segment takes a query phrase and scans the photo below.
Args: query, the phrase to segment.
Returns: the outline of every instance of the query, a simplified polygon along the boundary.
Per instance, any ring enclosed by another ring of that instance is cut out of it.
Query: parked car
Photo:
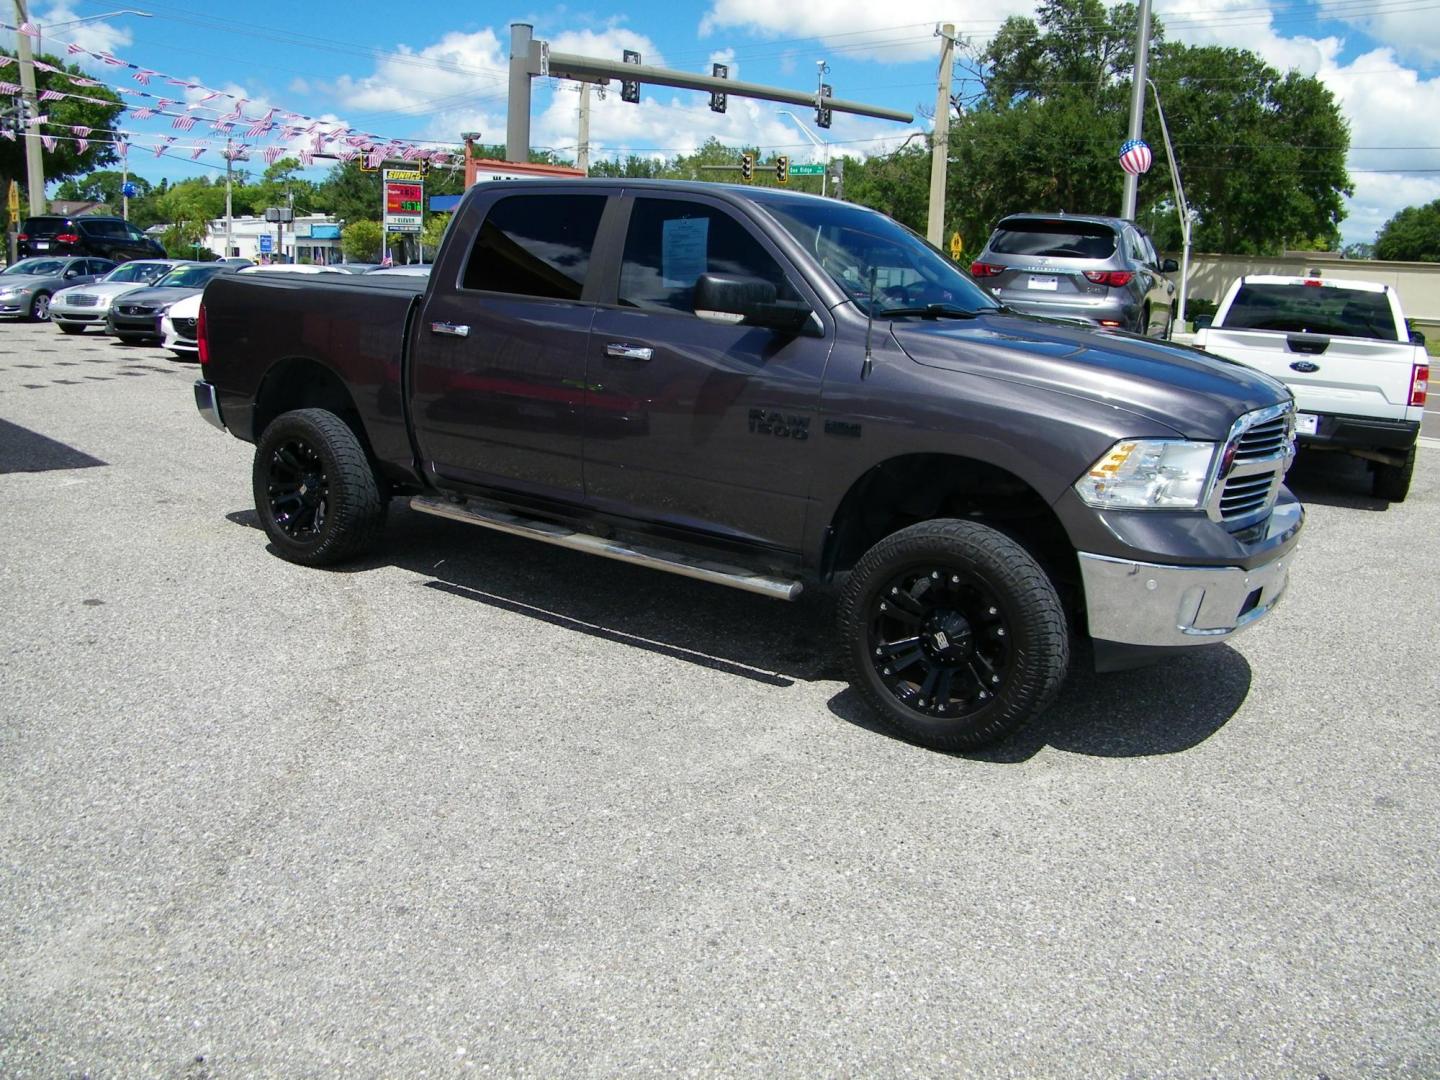
[[[150,286],[128,293],[112,304],[107,320],[110,331],[122,342],[133,343],[145,340],[156,341],[161,339],[159,318],[175,301],[202,291],[213,277],[237,273],[238,267],[216,263],[188,263],[176,268]]]
[[[104,259],[61,257],[21,259],[0,272],[0,316],[41,321],[49,320],[51,300],[55,292],[68,287],[96,281],[115,267],[115,262]]]
[[[50,319],[66,334],[81,334],[90,326],[106,331],[106,319],[111,305],[116,298],[152,284],[179,265],[185,265],[187,261],[169,259],[165,260],[135,260],[121,264],[96,282],[68,287],[55,293],[50,300]]]
[[[338,266],[314,264],[283,263],[249,265],[238,269],[240,273],[290,273],[306,275],[333,273],[344,273],[345,271]]]
[[[20,256],[49,254],[97,256],[119,262],[140,258],[163,258],[166,254],[163,246],[123,218],[96,215],[72,217],[57,215],[45,215],[27,218],[21,224],[17,238],[17,251]]]
[[[1173,321],[1175,286],[1166,276],[1178,269],[1174,259],[1160,260],[1151,241],[1142,229],[1125,219],[1099,216],[1058,214],[1014,214],[1002,220],[971,267],[971,274],[1000,302],[1020,312],[1168,338]]]
[[[590,179],[473,185],[464,196],[429,277],[234,275],[212,280],[200,305],[198,407],[207,421],[255,445],[251,479],[258,517],[276,555],[307,566],[350,559],[378,537],[391,495],[408,494],[414,510],[786,600],[810,583],[842,577],[835,642],[860,697],[907,739],[953,751],[1000,739],[1043,710],[1059,691],[1069,665],[1071,632],[1088,637],[1097,667],[1111,670],[1220,643],[1267,616],[1282,596],[1305,515],[1282,481],[1293,456],[1293,399],[1275,379],[1189,348],[1011,313],[951,261],[894,221],[867,208],[793,192],[700,183]],[[853,281],[904,282],[903,294],[855,294]],[[536,658],[536,684],[554,676],[563,660]],[[292,593],[276,598],[291,619],[308,617]],[[584,591],[583,567],[567,587]]]
[[[160,329],[163,347],[184,358],[193,357],[197,352],[197,319],[204,293],[198,292],[174,302],[160,317]]]
[[[1194,343],[1198,347],[1265,372],[1287,384],[1297,400],[1296,432],[1302,449],[1341,451],[1366,460],[1371,471],[1373,494],[1394,503],[1407,497],[1417,454],[1417,442],[1428,396],[1430,361],[1421,336],[1409,331],[1397,292],[1388,285],[1369,281],[1251,274],[1231,283],[1211,323],[1197,332]]]

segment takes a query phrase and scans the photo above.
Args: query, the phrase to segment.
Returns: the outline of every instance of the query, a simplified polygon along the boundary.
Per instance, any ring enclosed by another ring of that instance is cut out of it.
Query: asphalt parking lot
[[[1363,469],[1303,458],[1291,476],[1311,515],[1286,602],[1249,635],[1158,668],[1100,677],[1076,670],[1059,705],[1009,745],[955,757],[909,747],[874,726],[829,659],[827,596],[787,605],[394,509],[381,551],[344,571],[303,570],[269,554],[250,505],[250,448],[204,424],[192,405],[194,367],[160,351],[38,325],[0,324],[0,501],[0,1074],[17,1077],[516,1076],[1435,1077],[1440,1071],[1440,667],[1436,665],[1440,443],[1425,446],[1407,503],[1372,500]]]

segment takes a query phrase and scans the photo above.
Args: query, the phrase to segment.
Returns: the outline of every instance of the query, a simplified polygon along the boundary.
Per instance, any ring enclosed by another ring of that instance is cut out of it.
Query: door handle
[[[436,321],[430,324],[431,333],[462,337],[467,337],[471,328],[467,325]]]
[[[606,355],[610,357],[642,361],[650,361],[653,356],[653,348],[623,343],[609,343],[606,347]]]

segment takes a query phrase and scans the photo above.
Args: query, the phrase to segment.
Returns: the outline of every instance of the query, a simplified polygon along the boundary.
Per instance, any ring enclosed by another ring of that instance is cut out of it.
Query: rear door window
[[[551,196],[516,195],[501,198],[490,209],[474,243],[462,280],[462,288],[560,300],[581,300],[597,230],[608,198],[604,195],[565,197],[562,212],[556,212],[560,201]]]
[[[1091,259],[1107,259],[1115,254],[1115,232],[1102,224],[1038,219],[1006,222],[992,236],[989,247],[992,253],[1036,257],[1061,257]]]
[[[1311,333],[1392,341],[1399,340],[1387,293],[1320,285],[1313,286],[1270,283],[1246,283],[1241,286],[1224,320],[1224,328],[1264,330],[1292,333]]]

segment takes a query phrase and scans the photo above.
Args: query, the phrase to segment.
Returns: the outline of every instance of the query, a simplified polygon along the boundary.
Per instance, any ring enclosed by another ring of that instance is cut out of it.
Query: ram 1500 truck
[[[1009,313],[942,254],[884,215],[835,200],[735,186],[587,179],[477,185],[462,200],[428,280],[222,275],[207,287],[199,317],[197,404],[208,421],[255,445],[252,486],[259,518],[280,556],[307,565],[352,557],[375,538],[392,495],[407,494],[416,510],[788,600],[808,581],[840,579],[837,626],[853,685],[893,729],[923,745],[960,750],[1005,736],[1055,698],[1069,664],[1071,632],[1088,635],[1102,670],[1224,640],[1268,614],[1284,590],[1304,513],[1282,482],[1293,453],[1293,398],[1270,377],[1178,346]]]
[[[1298,443],[1306,449],[1342,451],[1369,461],[1374,495],[1397,503],[1406,499],[1414,470],[1418,438],[1428,393],[1429,358],[1422,340],[1412,340],[1396,290],[1377,282],[1252,274],[1231,284],[1210,325],[1196,332],[1195,346],[1256,368],[1286,383],[1296,397]]]

